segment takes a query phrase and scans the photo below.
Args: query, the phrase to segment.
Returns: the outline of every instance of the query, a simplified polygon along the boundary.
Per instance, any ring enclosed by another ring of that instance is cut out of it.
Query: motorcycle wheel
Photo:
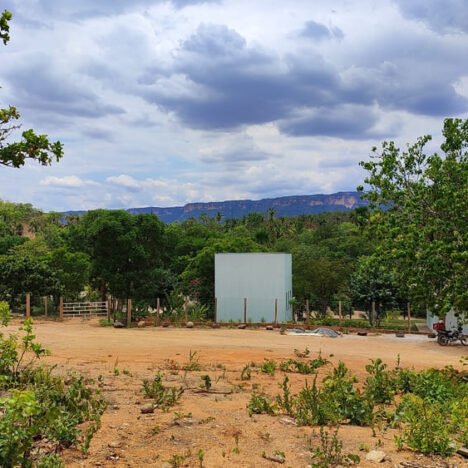
[[[438,344],[442,346],[447,346],[449,342],[448,336],[440,334],[437,339]]]
[[[460,335],[460,341],[462,345],[467,346],[468,346],[468,335]]]

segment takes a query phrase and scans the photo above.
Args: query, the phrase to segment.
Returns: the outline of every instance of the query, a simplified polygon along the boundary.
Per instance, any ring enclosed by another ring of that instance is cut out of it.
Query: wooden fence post
[[[376,306],[375,301],[372,301],[372,307],[371,316],[372,326],[375,327],[376,317]]]
[[[131,323],[132,315],[132,299],[128,299],[127,302],[127,327],[130,327]]]
[[[278,299],[275,299],[274,314],[274,323],[277,324],[278,322]]]
[[[340,321],[341,321],[343,317],[342,316],[342,303],[340,300],[338,303],[338,307],[339,317]]]
[[[26,319],[29,319],[31,315],[30,300],[30,293],[26,293],[26,308],[25,315]]]
[[[45,296],[44,299],[44,309],[45,317],[48,317],[48,296]]]
[[[62,295],[59,300],[59,320],[62,321],[63,321],[64,317],[64,301]]]
[[[107,302],[107,321],[110,322],[110,318],[112,301],[111,297],[108,297]]]
[[[409,301],[407,304],[407,309],[408,327],[408,333],[412,332],[411,331],[411,307]]]
[[[247,323],[247,298],[244,298],[244,323]]]
[[[310,306],[308,298],[306,301],[306,313],[307,319],[310,319]]]

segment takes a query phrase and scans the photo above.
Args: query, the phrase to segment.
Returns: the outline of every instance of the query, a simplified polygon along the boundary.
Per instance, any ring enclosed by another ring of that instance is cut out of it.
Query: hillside
[[[169,207],[154,207],[132,208],[126,210],[133,214],[143,214],[150,213],[154,214],[167,223],[185,220],[192,217],[196,218],[203,214],[213,217],[220,213],[224,219],[231,219],[240,218],[252,212],[266,213],[272,208],[275,212],[275,216],[291,217],[303,214],[316,214],[324,212],[351,210],[360,206],[365,206],[366,202],[360,199],[359,192],[339,192],[334,194],[302,195],[256,200],[237,200],[203,203],[190,203],[183,206]],[[83,211],[71,211],[63,214],[70,215],[82,214]]]

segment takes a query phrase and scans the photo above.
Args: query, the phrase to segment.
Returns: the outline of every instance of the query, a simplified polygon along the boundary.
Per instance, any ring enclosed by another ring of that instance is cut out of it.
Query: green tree
[[[47,135],[41,134],[37,134],[31,129],[23,131],[21,140],[16,142],[7,142],[11,134],[21,126],[16,123],[19,119],[21,115],[13,105],[6,108],[0,108],[0,166],[5,166],[17,168],[23,166],[28,159],[34,160],[38,162],[42,165],[48,165],[52,163],[54,159],[57,161],[63,156],[63,146],[59,141],[55,142],[50,142]],[[12,18],[12,13],[6,10],[0,15],[0,38],[3,42],[5,46],[10,39],[9,32],[9,22]]]
[[[59,282],[62,294],[68,299],[77,299],[80,294],[88,283],[91,267],[91,263],[89,257],[85,253],[79,252],[69,252],[66,248],[62,247],[51,252],[47,259],[47,263],[53,273]]]
[[[360,163],[369,172],[365,181],[369,189],[362,195],[371,202],[372,212],[368,220],[372,235],[379,240],[378,254],[395,273],[402,288],[413,304],[423,309],[427,307],[438,315],[443,315],[453,307],[460,311],[468,310],[468,270],[467,266],[468,256],[467,246],[468,234],[468,120],[446,119],[443,128],[444,141],[441,147],[443,154],[425,154],[425,146],[431,140],[430,136],[421,137],[403,152],[392,142],[384,142],[380,154],[375,147],[373,160]]]
[[[399,300],[399,292],[397,280],[393,271],[375,255],[371,256],[364,256],[360,258],[356,269],[352,275],[350,281],[350,287],[353,303],[359,306],[364,306],[368,313],[369,319],[372,323],[373,317],[371,316],[372,304],[374,301],[376,305],[377,320],[381,319],[387,310],[396,307]]]

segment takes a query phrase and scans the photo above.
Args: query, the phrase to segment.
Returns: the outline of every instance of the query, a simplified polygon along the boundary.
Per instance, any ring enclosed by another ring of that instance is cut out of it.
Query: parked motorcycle
[[[437,331],[437,341],[439,345],[444,346],[460,341],[462,345],[467,346],[468,344],[468,335],[463,335],[463,326],[460,324],[456,330],[446,330],[442,323],[433,324],[433,328]]]

